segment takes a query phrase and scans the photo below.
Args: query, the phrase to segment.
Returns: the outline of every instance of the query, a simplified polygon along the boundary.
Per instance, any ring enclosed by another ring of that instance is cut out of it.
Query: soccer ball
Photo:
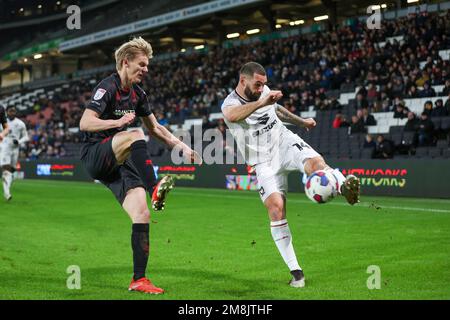
[[[310,176],[309,176],[305,185],[305,192],[308,198],[312,201],[320,204],[328,202],[332,200],[338,193],[338,183],[336,179],[332,173],[321,170],[317,170]]]

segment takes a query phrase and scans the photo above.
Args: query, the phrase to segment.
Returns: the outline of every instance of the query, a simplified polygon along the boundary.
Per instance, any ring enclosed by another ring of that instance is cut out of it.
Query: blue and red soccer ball
[[[314,172],[311,176],[309,176],[305,185],[305,192],[308,198],[312,201],[316,203],[322,204],[331,201],[338,193],[339,188],[337,180],[331,172],[327,172],[323,170],[319,170]]]

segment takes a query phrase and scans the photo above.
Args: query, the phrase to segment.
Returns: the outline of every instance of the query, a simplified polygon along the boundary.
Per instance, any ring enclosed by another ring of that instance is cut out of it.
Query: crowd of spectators
[[[143,83],[158,121],[163,125],[182,124],[186,119],[208,117],[211,112],[220,112],[220,103],[236,85],[239,66],[248,61],[257,61],[266,67],[270,88],[282,90],[284,96],[281,103],[292,112],[298,114],[312,106],[319,112],[325,110],[341,110],[343,106],[338,101],[339,93],[354,92],[356,87],[361,87],[350,102],[356,114],[347,120],[340,112],[333,123],[333,127],[349,126],[352,133],[364,132],[368,126],[377,124],[372,112],[393,111],[398,118],[409,117],[407,108],[401,102],[406,98],[437,96],[432,86],[445,85],[443,94],[447,95],[450,90],[450,63],[439,56],[438,51],[450,48],[450,11],[438,14],[421,14],[411,17],[383,21],[383,29],[368,30],[362,21],[329,31],[290,37],[228,48],[217,46],[210,46],[207,51],[184,55],[165,61],[155,61],[150,64],[149,74]],[[75,81],[50,100],[39,102],[37,109],[52,108],[53,112],[50,120],[39,120],[29,126],[31,139],[23,154],[27,158],[63,156],[67,154],[65,144],[79,142],[79,134],[69,134],[69,128],[77,127],[83,108],[96,83]],[[426,108],[425,112],[448,112],[448,101],[444,107]],[[402,36],[403,40],[386,42],[386,37]],[[70,108],[59,108],[64,103],[70,103]],[[419,143],[429,140],[423,137],[418,139]],[[425,61],[424,67],[420,67],[421,61]],[[97,75],[97,80],[106,75]]]

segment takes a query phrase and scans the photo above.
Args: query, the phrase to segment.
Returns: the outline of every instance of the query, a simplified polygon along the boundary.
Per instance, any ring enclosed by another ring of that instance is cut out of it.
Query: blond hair
[[[153,51],[151,45],[145,40],[141,37],[135,37],[127,42],[123,44],[115,51],[116,68],[119,72],[122,68],[122,63],[124,59],[133,60],[137,54],[141,53],[145,55],[150,59],[153,57]]]

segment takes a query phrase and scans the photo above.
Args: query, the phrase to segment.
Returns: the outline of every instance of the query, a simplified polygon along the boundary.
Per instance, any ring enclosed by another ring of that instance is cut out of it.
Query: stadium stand
[[[374,150],[363,148],[366,134],[383,135],[385,139],[392,141],[395,147],[394,157],[412,157],[449,158],[450,124],[450,26],[450,11],[412,16],[386,21],[386,27],[376,32],[368,30],[362,22],[327,32],[313,33],[228,48],[212,45],[206,53],[190,53],[166,60],[159,60],[151,64],[149,76],[143,84],[158,120],[173,130],[180,128],[193,131],[194,127],[203,124],[205,116],[216,127],[222,127],[220,108],[221,101],[236,86],[236,77],[240,64],[253,59],[266,66],[271,88],[283,90],[284,97],[281,103],[291,111],[304,117],[315,117],[319,126],[310,132],[297,128],[298,133],[315,148],[326,156],[343,159],[371,158]],[[80,139],[77,127],[83,108],[98,80],[113,71],[114,64],[102,68],[40,82],[37,88],[32,85],[22,92],[1,97],[0,103],[4,105],[15,104],[28,125],[31,139],[21,156],[28,159],[73,156],[77,155]],[[410,110],[420,119],[426,102],[431,101],[433,111],[441,98],[443,114],[438,118],[431,113],[433,128],[428,145],[419,145],[421,125],[420,120],[412,131],[405,130]],[[332,129],[332,122],[339,111],[349,123],[353,115],[361,119],[360,109],[367,108],[376,121],[376,125],[365,126],[365,132],[350,134],[350,126]],[[162,155],[166,150],[157,142],[150,139],[151,155]],[[404,116],[394,117],[398,105],[406,112]]]

